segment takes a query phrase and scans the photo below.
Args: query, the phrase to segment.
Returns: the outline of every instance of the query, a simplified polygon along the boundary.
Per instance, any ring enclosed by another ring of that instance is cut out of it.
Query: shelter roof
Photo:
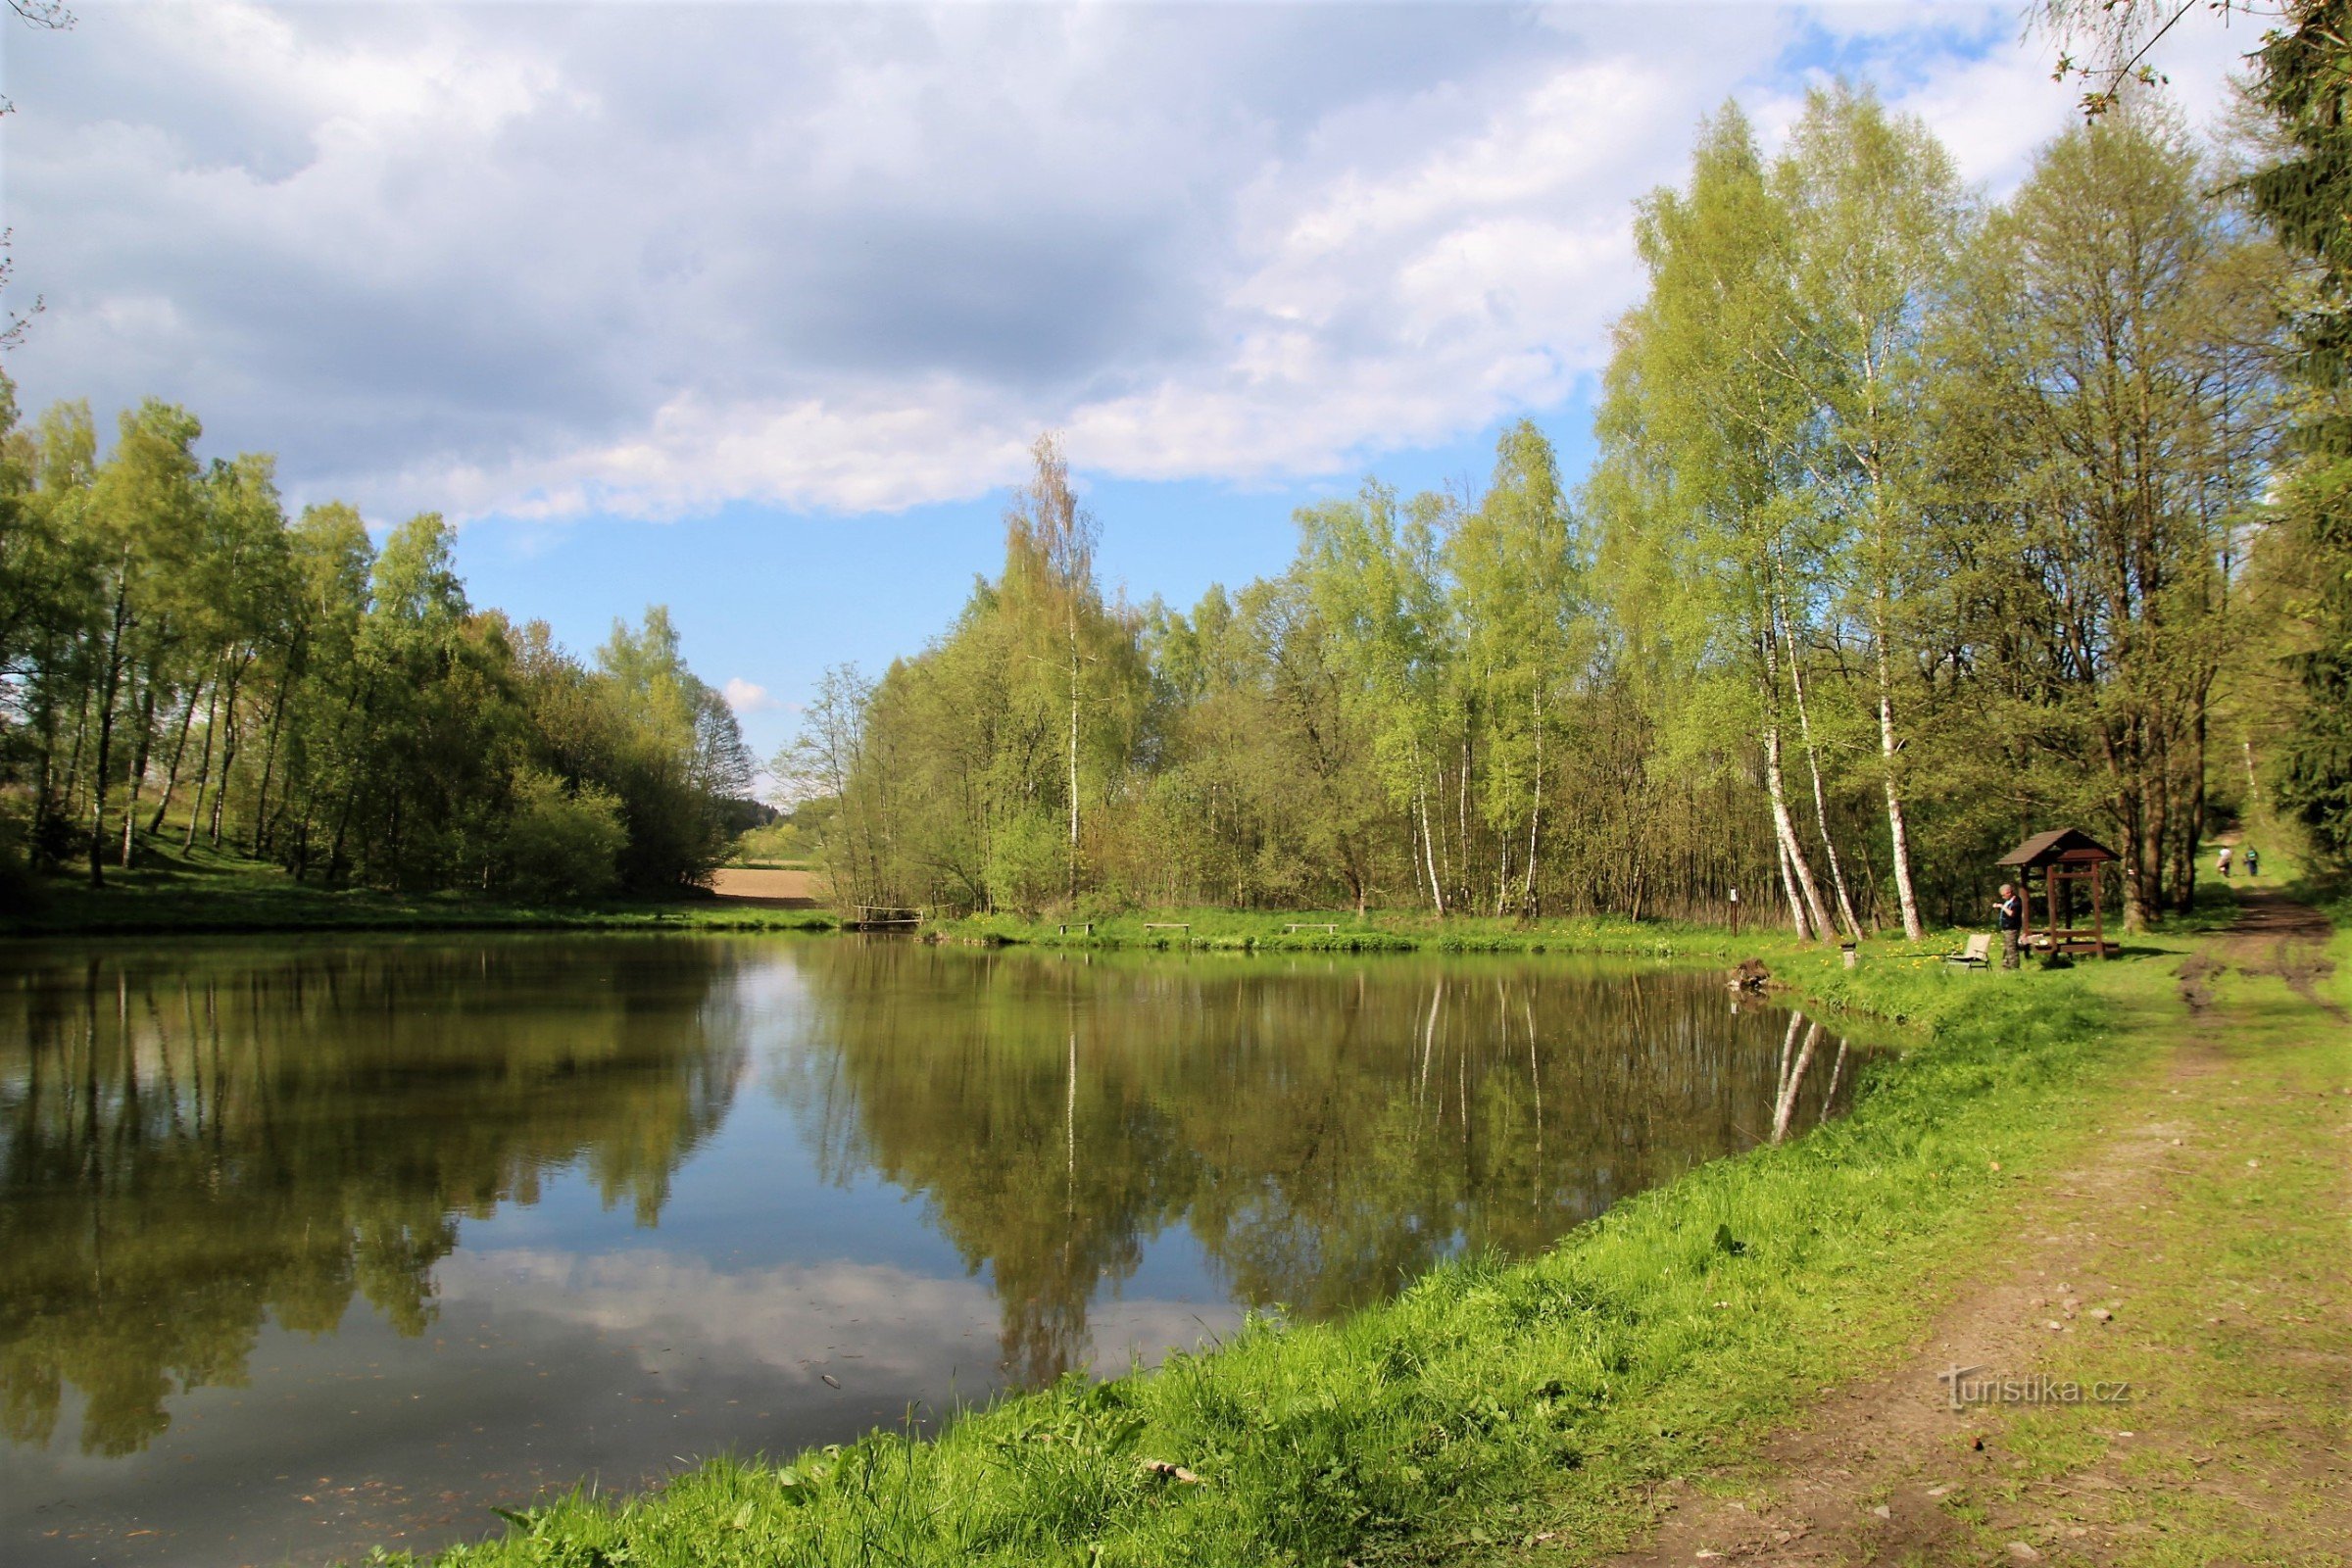
[[[2030,838],[1995,862],[2000,865],[2021,867],[2107,862],[2121,858],[2116,853],[2074,827],[2051,830]]]

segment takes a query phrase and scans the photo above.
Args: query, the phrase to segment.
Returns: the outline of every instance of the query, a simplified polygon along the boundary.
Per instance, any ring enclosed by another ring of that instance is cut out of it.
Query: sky
[[[0,200],[13,242],[12,307],[45,306],[6,365],[26,410],[85,397],[101,418],[155,395],[200,416],[206,456],[271,451],[289,504],[349,499],[380,529],[426,510],[455,519],[468,592],[587,651],[650,604],[669,605],[694,668],[728,695],[760,756],[791,736],[797,705],[828,664],[881,668],[935,637],[1002,556],[1003,511],[1039,431],[1058,430],[1101,533],[1105,585],[1181,606],[1287,564],[1296,509],[1378,478],[1403,491],[1483,480],[1500,427],[1532,416],[1580,474],[1611,322],[1639,297],[1634,202],[1682,176],[1700,118],[1734,98],[1772,141],[1814,84],[1842,74],[1938,131],[1967,178],[1997,199],[2073,117],[2080,87],[2051,79],[2056,47],[2025,32],[2023,4],[75,4],[71,31],[0,28]],[[2211,122],[2256,30],[2197,15],[2165,41],[2166,91],[2195,123]]]

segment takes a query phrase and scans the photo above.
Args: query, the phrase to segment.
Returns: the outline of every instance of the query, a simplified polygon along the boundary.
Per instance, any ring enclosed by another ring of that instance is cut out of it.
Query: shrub
[[[619,858],[628,842],[619,797],[595,785],[570,786],[555,774],[531,771],[514,780],[513,806],[502,840],[502,890],[514,897],[538,903],[595,898],[612,891],[616,882]]]
[[[1041,813],[1028,813],[1012,817],[999,828],[993,840],[987,871],[988,885],[1003,906],[1032,915],[1065,897],[1068,889],[1068,843],[1061,823]]]

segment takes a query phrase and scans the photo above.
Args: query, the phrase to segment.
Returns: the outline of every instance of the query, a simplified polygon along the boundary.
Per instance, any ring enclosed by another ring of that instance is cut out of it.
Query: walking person
[[[2244,859],[2246,874],[2249,881],[2256,879],[2259,873],[2260,858],[2258,850],[2250,846],[2244,851]]]
[[[2219,874],[2226,881],[2231,874],[2232,852],[2230,847],[2224,846],[2219,849],[2217,858]]]
[[[2011,884],[2003,883],[2000,888],[2000,897],[1996,904],[1997,920],[2002,946],[2002,968],[2009,970],[2019,969],[2021,962],[2021,944],[2024,919],[2024,903],[2019,891]]]

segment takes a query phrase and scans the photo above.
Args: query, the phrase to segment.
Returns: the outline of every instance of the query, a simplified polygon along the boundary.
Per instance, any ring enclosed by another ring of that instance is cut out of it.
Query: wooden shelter
[[[2024,919],[2021,946],[2052,953],[2091,953],[2106,957],[2117,950],[2105,941],[2103,930],[2103,867],[2121,857],[2076,828],[2061,828],[2031,837],[1995,863],[2018,870]],[[2073,926],[2072,884],[2088,883],[2091,923],[2088,929]],[[2034,894],[2033,874],[2041,872],[2047,923],[2039,932],[2033,929]]]

